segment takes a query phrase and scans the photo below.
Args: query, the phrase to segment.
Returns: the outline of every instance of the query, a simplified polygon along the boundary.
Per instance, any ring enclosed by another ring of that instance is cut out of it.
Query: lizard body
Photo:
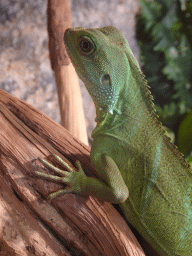
[[[70,172],[63,172],[63,182],[70,185],[70,189],[65,189],[58,193],[54,193],[52,197],[66,193],[78,193],[84,195],[93,195],[102,200],[119,204],[124,212],[127,219],[141,234],[161,256],[187,256],[192,255],[192,172],[182,156],[164,133],[161,124],[158,120],[153,106],[152,97],[149,91],[147,83],[131,50],[123,34],[117,29],[113,27],[106,27],[97,29],[90,29],[80,28],[68,29],[65,33],[64,40],[68,53],[77,72],[92,97],[96,107],[97,119],[97,125],[92,134],[93,140],[91,151],[91,161],[97,172],[99,179],[86,176],[78,162],[80,173],[70,169]]]

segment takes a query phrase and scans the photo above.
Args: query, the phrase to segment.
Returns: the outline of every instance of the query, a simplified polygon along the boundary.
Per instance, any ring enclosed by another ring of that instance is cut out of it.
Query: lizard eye
[[[88,55],[89,55],[93,53],[95,49],[95,45],[94,44],[89,38],[84,36],[85,37],[80,37],[78,41],[79,46],[81,51],[82,51],[83,54]]]

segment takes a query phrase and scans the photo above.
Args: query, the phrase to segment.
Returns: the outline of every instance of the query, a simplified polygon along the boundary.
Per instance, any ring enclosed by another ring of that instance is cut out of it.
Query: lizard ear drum
[[[112,87],[110,75],[108,74],[106,74],[102,76],[102,83],[104,86],[108,86],[107,85]]]

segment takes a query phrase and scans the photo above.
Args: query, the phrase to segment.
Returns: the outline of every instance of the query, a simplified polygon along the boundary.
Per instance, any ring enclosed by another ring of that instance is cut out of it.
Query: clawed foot
[[[70,186],[70,188],[57,191],[53,193],[48,196],[48,199],[52,199],[61,195],[71,193],[82,194],[82,190],[81,186],[80,186],[83,180],[87,177],[84,172],[79,161],[75,161],[78,168],[79,172],[78,172],[72,168],[57,155],[53,155],[61,164],[61,165],[65,167],[68,171],[64,171],[56,167],[44,159],[40,159],[41,162],[53,170],[55,173],[60,175],[61,176],[47,174],[36,171],[35,173],[41,178],[57,183],[63,183]]]

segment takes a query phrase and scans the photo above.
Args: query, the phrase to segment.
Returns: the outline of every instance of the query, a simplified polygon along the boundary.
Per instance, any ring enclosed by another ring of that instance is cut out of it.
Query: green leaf
[[[137,38],[140,40],[140,45],[142,56],[143,71],[149,83],[156,107],[160,120],[177,134],[179,123],[185,114],[192,111],[192,71],[191,73],[192,62],[192,0],[181,0],[177,1],[173,0],[139,0],[141,7],[141,15],[138,20],[142,25],[138,30]]]
[[[181,10],[185,11],[186,9],[186,0],[180,0],[181,6]]]
[[[192,155],[190,155],[186,157],[186,161],[188,162],[192,169]]]
[[[192,112],[190,112],[182,121],[179,127],[177,138],[177,145],[179,149],[184,155],[188,155],[192,150]]]

